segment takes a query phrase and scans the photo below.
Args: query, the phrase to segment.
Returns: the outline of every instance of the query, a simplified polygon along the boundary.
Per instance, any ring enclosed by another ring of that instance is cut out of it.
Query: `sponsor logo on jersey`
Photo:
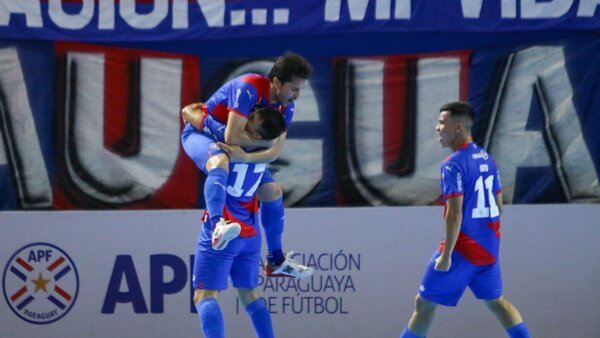
[[[481,159],[487,160],[489,157],[488,153],[484,150],[483,149],[478,153],[471,154],[473,159],[478,159],[483,158]]]

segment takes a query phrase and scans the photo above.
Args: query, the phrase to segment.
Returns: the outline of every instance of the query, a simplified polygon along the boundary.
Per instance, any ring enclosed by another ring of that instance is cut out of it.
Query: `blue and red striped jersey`
[[[494,263],[498,257],[500,236],[500,212],[495,195],[501,191],[501,183],[494,160],[486,151],[473,143],[464,145],[442,162],[441,167],[441,188],[444,204],[446,206],[447,199],[457,196],[463,196],[462,212],[463,216],[459,237],[454,250],[474,265],[484,265]],[[444,241],[439,248],[443,249]]]
[[[257,107],[269,107],[280,111],[283,115],[286,122],[286,127],[289,129],[293,116],[295,107],[295,103],[284,106],[276,102],[270,102],[270,86],[268,78],[262,75],[249,73],[242,75],[226,83],[215,92],[206,103],[207,112],[218,121],[222,123],[227,123],[228,113],[232,111],[247,118],[252,111]]]

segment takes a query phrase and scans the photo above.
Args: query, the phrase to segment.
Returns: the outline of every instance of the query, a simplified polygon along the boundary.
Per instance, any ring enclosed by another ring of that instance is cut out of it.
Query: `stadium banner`
[[[165,211],[74,211],[0,212],[0,267],[3,295],[0,300],[0,337],[200,337],[199,321],[192,305],[191,272],[195,243],[199,232],[201,211],[193,210]],[[438,245],[443,232],[442,207],[296,208],[287,210],[284,248],[295,251],[294,258],[316,270],[310,279],[266,278],[261,274],[258,288],[272,315],[277,336],[292,338],[317,337],[397,337],[410,316],[425,266]],[[600,262],[593,258],[600,240],[600,209],[593,205],[508,205],[503,216],[501,258],[505,296],[518,306],[533,335],[541,337],[598,337],[600,330],[595,323],[599,317],[597,282],[600,278]],[[457,309],[439,308],[430,336],[500,338],[506,335],[491,313],[467,291]],[[218,297],[225,319],[227,337],[255,337],[250,322],[234,290],[230,288]],[[548,295],[560,295],[549,302]]]
[[[409,0],[337,0],[273,1],[265,0],[243,1],[209,0],[78,0],[3,0],[0,4],[0,38],[21,39],[107,41],[152,41],[230,39],[233,35],[238,38],[251,38],[267,36],[280,37],[298,35],[342,34],[396,32],[481,32],[500,31],[517,32],[543,30],[587,30],[600,28],[600,13],[598,0],[553,0],[549,1],[521,0],[494,1],[472,0],[451,1],[435,0],[420,2]]]
[[[586,35],[530,44],[429,52],[392,53],[370,51],[370,55],[348,55],[306,54],[315,73],[302,92],[282,155],[268,166],[284,189],[286,206],[367,206],[427,205],[436,203],[439,195],[439,164],[450,152],[440,147],[435,129],[440,105],[451,100],[470,100],[476,111],[474,139],[497,159],[506,203],[563,203],[600,201],[600,93],[597,80],[600,76],[600,39],[596,36]],[[205,101],[219,86],[237,75],[249,72],[267,74],[280,50],[265,48],[269,56],[211,55],[203,44],[113,45],[76,42],[0,41],[0,210],[203,208],[203,177],[180,148],[180,108],[194,101]]]

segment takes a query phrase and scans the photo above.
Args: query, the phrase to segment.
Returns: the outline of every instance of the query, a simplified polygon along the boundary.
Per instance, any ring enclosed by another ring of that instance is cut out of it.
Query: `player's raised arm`
[[[276,160],[279,156],[283,147],[285,139],[287,133],[283,133],[280,137],[276,139],[276,142],[274,146],[264,150],[260,150],[252,152],[248,152],[244,151],[241,147],[237,146],[233,146],[219,142],[218,144],[222,149],[226,151],[231,161],[235,162],[248,163],[268,163]]]
[[[220,147],[227,152],[231,161],[250,163],[266,163],[271,162],[278,158],[285,142],[287,131],[286,123],[282,115],[276,110],[268,108],[255,109],[250,115],[245,126],[245,131],[249,137],[258,140],[273,141],[275,145],[266,149],[260,149],[247,152],[239,146],[235,146],[219,143]]]

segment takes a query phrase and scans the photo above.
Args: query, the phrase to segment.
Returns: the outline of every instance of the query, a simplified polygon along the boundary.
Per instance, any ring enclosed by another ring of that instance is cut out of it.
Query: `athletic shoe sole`
[[[238,237],[241,231],[241,226],[236,223],[234,224],[228,224],[227,228],[220,231],[220,233],[216,236],[212,235],[212,249],[218,251],[225,249],[230,241]],[[218,227],[221,228],[223,227]]]

